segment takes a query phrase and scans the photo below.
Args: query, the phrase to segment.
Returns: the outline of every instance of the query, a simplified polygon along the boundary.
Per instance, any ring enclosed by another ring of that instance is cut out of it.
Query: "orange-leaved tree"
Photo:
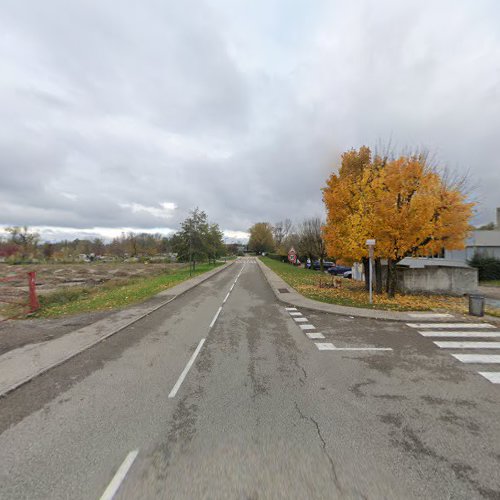
[[[406,256],[437,254],[444,249],[462,249],[469,229],[469,221],[472,215],[473,203],[469,203],[458,185],[447,185],[435,169],[429,166],[424,155],[415,154],[390,160],[377,156],[364,163],[361,174],[343,176],[344,155],[339,175],[333,174],[327,182],[327,187],[323,189],[323,197],[328,216],[324,234],[328,251],[338,251],[343,258],[354,260],[366,258],[367,254],[365,243],[367,238],[376,238],[376,257],[387,259],[387,293],[392,297],[396,290],[396,264]],[[359,152],[349,151],[349,155],[366,155],[365,148],[360,148]]]

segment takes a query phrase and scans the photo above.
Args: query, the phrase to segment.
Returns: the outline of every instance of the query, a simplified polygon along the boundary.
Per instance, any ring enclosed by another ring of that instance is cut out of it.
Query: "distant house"
[[[474,230],[466,242],[466,248],[462,250],[445,251],[445,257],[454,260],[459,260],[463,262],[469,261],[476,254],[487,257],[492,257],[500,259],[500,206],[497,210],[497,215],[496,230]]]

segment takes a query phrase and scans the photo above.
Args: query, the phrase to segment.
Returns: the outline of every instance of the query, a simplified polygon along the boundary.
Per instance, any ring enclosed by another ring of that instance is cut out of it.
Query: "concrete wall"
[[[474,268],[469,268],[429,266],[424,268],[414,268],[398,267],[398,289],[404,293],[433,293],[438,294],[461,295],[477,292],[478,280],[478,270]]]

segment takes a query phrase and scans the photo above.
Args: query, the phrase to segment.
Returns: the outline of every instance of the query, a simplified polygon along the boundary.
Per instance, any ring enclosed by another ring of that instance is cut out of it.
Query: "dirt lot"
[[[178,268],[182,264],[150,264],[128,263],[83,263],[81,264],[62,264],[12,265],[0,264],[0,308],[10,302],[17,301],[27,303],[28,285],[27,272],[32,271],[36,272],[37,293],[41,295],[66,287],[83,286],[97,286],[111,280],[115,282],[126,281],[131,278],[153,276],[161,273],[168,269],[172,270]],[[7,281],[1,281],[6,278],[10,279]]]

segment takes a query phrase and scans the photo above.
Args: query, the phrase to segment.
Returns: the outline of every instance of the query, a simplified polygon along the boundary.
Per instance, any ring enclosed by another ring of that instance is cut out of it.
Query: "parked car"
[[[335,265],[333,262],[325,261],[323,263],[323,269],[326,270]],[[320,261],[314,261],[313,265],[313,269],[316,270],[320,270]]]
[[[349,272],[351,272],[351,277],[352,275],[352,270],[350,267],[344,266],[340,266],[334,265],[328,269],[328,272],[333,275],[340,276],[344,276],[344,273]]]
[[[344,272],[343,275],[344,278],[352,279],[352,268],[351,270]]]

